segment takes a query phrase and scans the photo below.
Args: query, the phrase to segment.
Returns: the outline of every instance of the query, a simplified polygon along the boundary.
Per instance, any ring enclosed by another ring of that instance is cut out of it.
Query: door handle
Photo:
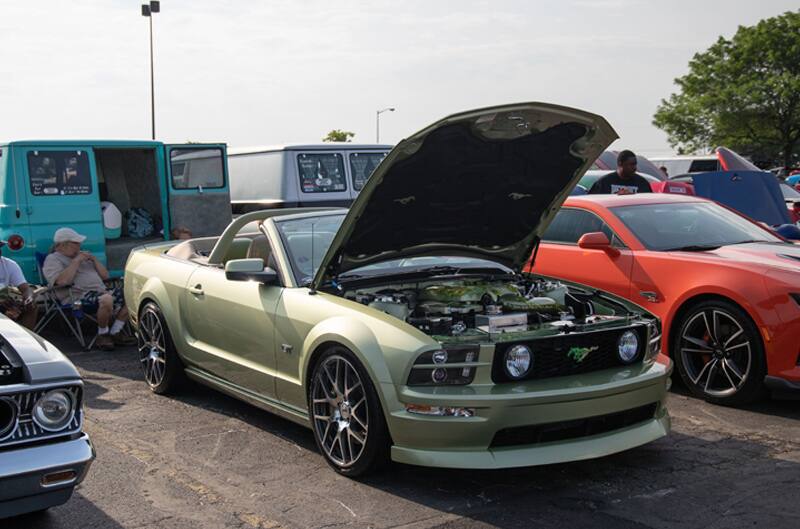
[[[198,296],[202,296],[204,293],[201,283],[191,287],[188,287],[189,292],[194,295]]]
[[[659,301],[658,295],[656,292],[650,291],[641,291],[638,293],[648,301],[655,303]]]

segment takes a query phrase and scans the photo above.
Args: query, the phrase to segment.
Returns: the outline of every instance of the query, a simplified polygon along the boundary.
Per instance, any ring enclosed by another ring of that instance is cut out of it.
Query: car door
[[[283,293],[283,286],[267,285],[251,281],[234,281],[226,279],[224,269],[208,266],[200,266],[191,275],[184,296],[184,306],[186,313],[186,327],[200,367],[219,377],[260,395],[271,398],[275,396],[275,341],[274,320],[277,305]]]
[[[596,213],[580,208],[561,208],[545,233],[535,261],[533,271],[538,274],[556,277],[588,285],[627,298],[630,293],[630,278],[633,262],[633,254],[603,220]],[[618,252],[610,253],[603,250],[585,249],[578,247],[578,241],[583,234],[592,232],[605,232]]]

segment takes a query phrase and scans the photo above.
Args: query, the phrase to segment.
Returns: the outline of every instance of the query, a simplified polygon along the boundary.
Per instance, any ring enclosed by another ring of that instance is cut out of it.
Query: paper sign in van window
[[[386,153],[350,153],[349,158],[354,190],[359,191],[362,189],[369,177],[386,155]]]
[[[342,155],[337,153],[304,153],[297,156],[301,192],[307,193],[332,192],[341,192],[347,190],[343,159]]]
[[[84,151],[29,151],[27,158],[31,192],[34,196],[67,195],[81,195],[90,194],[92,190],[88,153]]]

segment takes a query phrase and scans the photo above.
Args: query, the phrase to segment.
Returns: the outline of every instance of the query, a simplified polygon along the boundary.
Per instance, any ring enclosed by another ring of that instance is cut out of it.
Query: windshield
[[[275,221],[277,227],[288,255],[295,278],[300,285],[306,284],[312,280],[321,261],[329,247],[344,218],[343,214]]]
[[[714,203],[666,203],[616,207],[610,209],[642,243],[648,250],[665,251],[683,248],[715,247],[746,242],[781,242],[781,240],[750,221]]]
[[[285,220],[275,222],[281,237],[295,277],[298,285],[306,285],[312,280],[322,259],[328,250],[334,237],[341,225],[345,215],[341,214]],[[397,259],[365,266],[342,275],[342,277],[371,277],[416,271],[436,267],[445,267],[449,269],[462,269],[491,268],[500,273],[511,273],[511,270],[491,261],[476,258],[441,256],[426,256]]]

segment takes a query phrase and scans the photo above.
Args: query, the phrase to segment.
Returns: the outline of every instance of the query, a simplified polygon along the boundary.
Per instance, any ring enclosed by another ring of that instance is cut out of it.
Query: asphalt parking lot
[[[476,472],[431,469],[394,465],[385,472],[360,482],[337,476],[318,454],[310,431],[198,385],[175,397],[158,397],[145,388],[134,348],[112,352],[74,352],[64,349],[82,372],[86,386],[86,428],[95,444],[98,457],[85,482],[77,489],[71,501],[44,514],[4,520],[0,527],[11,528],[295,528],[366,527],[383,528],[558,527],[581,528],[797,528],[800,521],[800,401],[767,401],[745,410],[715,407],[689,397],[679,388],[669,396],[674,431],[669,437],[640,448],[598,460],[506,471]]]

